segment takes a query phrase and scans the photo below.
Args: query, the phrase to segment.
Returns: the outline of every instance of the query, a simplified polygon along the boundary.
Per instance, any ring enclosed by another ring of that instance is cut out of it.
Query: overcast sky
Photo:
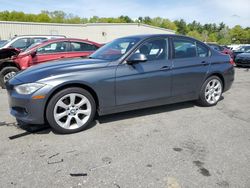
[[[61,10],[67,13],[72,13],[81,17],[90,17],[95,15],[101,17],[116,17],[122,15],[127,15],[132,18],[138,18],[139,16],[162,17],[172,20],[183,18],[188,22],[195,20],[204,23],[216,23],[223,22],[231,27],[238,24],[242,25],[244,27],[250,27],[250,0],[177,0],[125,0],[121,1],[117,0],[48,0],[0,0],[0,11],[6,10],[13,11],[11,10],[21,11],[28,13],[38,13],[42,10],[47,10],[52,11],[57,10]]]

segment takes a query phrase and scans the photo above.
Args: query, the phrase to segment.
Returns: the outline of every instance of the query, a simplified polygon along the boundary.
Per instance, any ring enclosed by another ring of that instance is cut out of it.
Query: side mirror
[[[34,51],[33,51],[30,53],[31,57],[35,57],[37,52],[36,50]]]
[[[148,61],[147,60],[147,58],[144,54],[140,53],[134,53],[128,60],[127,58],[127,63],[130,64],[144,62]]]

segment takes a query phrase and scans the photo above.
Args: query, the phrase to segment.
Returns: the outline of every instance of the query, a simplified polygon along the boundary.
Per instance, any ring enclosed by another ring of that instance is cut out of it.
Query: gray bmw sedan
[[[192,38],[176,35],[142,35],[126,37],[117,39],[105,45],[98,50],[87,59],[78,59],[58,61],[51,62],[34,66],[18,74],[6,84],[8,92],[10,109],[12,115],[16,117],[17,121],[24,124],[43,124],[47,122],[57,133],[74,133],[85,129],[94,118],[96,113],[102,115],[143,108],[191,100],[196,100],[200,105],[207,106],[212,106],[217,104],[221,97],[222,93],[230,89],[234,79],[234,68],[228,55],[224,55],[212,49],[205,44]]]

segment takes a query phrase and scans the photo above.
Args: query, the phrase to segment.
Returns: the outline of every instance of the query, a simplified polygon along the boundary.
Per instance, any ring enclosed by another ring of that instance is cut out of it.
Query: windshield
[[[4,46],[9,42],[11,41],[9,40],[1,42],[0,43],[0,48]]]
[[[109,43],[102,47],[90,56],[90,58],[97,59],[110,60],[112,61],[117,60],[120,58],[136,44],[138,43],[140,39],[138,38],[119,38],[121,39],[117,39]]]
[[[238,50],[238,51],[245,52],[250,49],[250,46],[241,46]]]

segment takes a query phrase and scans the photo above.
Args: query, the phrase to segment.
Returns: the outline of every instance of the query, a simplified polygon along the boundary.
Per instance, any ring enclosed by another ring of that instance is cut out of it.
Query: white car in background
[[[22,36],[17,36],[13,38],[8,40],[4,43],[0,45],[0,49],[7,48],[17,48],[23,51],[33,44],[44,40],[60,38],[66,38],[65,36],[61,35],[20,35]]]
[[[245,46],[249,46],[250,44],[232,44],[227,46],[229,47],[229,48],[234,51],[238,50],[240,47]]]

